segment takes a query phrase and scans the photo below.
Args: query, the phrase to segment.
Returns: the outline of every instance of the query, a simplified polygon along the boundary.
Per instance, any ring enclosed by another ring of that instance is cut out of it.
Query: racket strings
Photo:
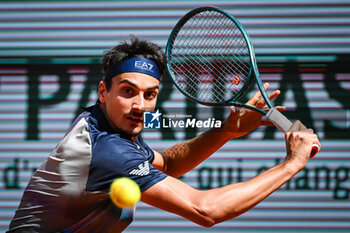
[[[224,28],[223,34],[225,35],[229,35],[229,37],[221,37],[226,46],[232,50],[231,56],[235,57],[234,58],[234,65],[236,66],[229,66],[230,68],[237,67],[246,75],[248,75],[250,68],[249,64],[249,60],[246,62],[237,62],[235,61],[240,61],[244,59],[247,59],[248,54],[249,56],[249,52],[247,49],[246,42],[242,35],[241,31],[235,25],[234,27],[230,27],[230,30],[228,27]],[[225,17],[225,21],[222,20],[224,19],[218,18],[218,20],[220,20],[222,24],[227,25],[228,23],[231,24],[233,23]],[[243,54],[246,56],[239,56],[236,54]],[[231,46],[232,44],[236,46]],[[233,39],[233,42],[230,40]],[[232,30],[232,32],[229,31]]]
[[[250,70],[249,53],[245,39],[240,30],[235,23],[226,16],[218,12],[210,11],[206,11],[198,14],[189,19],[182,27],[178,33],[173,44],[173,49],[170,60],[177,83],[184,90],[191,96],[205,102],[221,102],[231,99],[240,92],[245,83],[246,78],[249,76]]]
[[[194,60],[194,56],[186,56],[186,59],[179,59],[185,64],[190,64],[187,69],[191,70],[193,67],[197,67],[200,70],[206,70],[209,68],[205,64],[210,62],[206,56],[202,56]],[[204,99],[203,95],[207,95],[207,92],[200,92],[203,96],[199,96],[195,95],[198,93],[197,85],[200,81],[198,76],[191,74],[198,72],[194,70],[193,72],[188,72],[187,76],[192,76],[187,79],[187,86],[185,87],[186,91],[190,93],[194,96],[196,96],[201,99]],[[200,17],[193,19],[192,27],[198,29],[197,36],[206,34],[208,30],[206,27],[200,27],[201,23]],[[193,46],[193,43],[190,43],[186,40],[179,40],[178,45],[184,48],[194,48],[196,49],[203,46],[199,45],[201,44]],[[201,78],[206,80],[201,82],[201,90],[210,90],[210,77],[206,79],[202,76]],[[184,31],[183,34],[187,34],[186,37],[190,38],[196,36],[196,35],[193,35],[194,30],[190,30]],[[222,88],[225,87],[221,84]],[[214,97],[215,95],[217,93],[214,93]],[[209,47],[211,46],[206,46]]]
[[[207,64],[221,64],[222,62],[219,57],[221,55],[221,51],[219,51],[215,45],[215,41],[209,41],[202,40],[198,42],[200,48],[206,48],[206,51],[201,53],[200,62],[196,63],[203,63],[199,66],[204,70],[213,70],[213,68]],[[215,101],[221,101],[223,98],[223,94],[219,91],[225,89],[224,83],[220,82],[217,82],[218,79],[211,80],[211,75],[207,77],[206,82],[202,82],[202,88],[198,88],[201,89],[210,90],[213,85],[212,93],[208,92],[199,92],[204,94],[203,95],[198,97],[201,99],[206,99],[211,98]],[[203,26],[200,32],[204,37],[209,37],[215,38],[215,35],[213,33],[215,30],[214,26],[219,24],[214,21],[207,27]],[[212,76],[216,77],[219,75],[217,71],[218,67],[214,67],[214,73]],[[214,54],[213,56],[203,56],[203,54]],[[198,17],[198,19],[205,20],[207,16],[205,17]],[[210,43],[204,43],[208,41]],[[219,56],[216,56],[217,53]],[[196,21],[199,22],[200,20]]]

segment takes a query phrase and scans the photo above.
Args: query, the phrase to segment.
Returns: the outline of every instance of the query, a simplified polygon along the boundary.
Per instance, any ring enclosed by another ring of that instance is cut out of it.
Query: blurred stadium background
[[[271,83],[271,89],[280,89],[283,93],[274,103],[288,106],[286,114],[291,120],[301,119],[307,126],[315,129],[321,140],[322,150],[301,173],[255,208],[234,220],[223,223],[209,229],[204,229],[182,218],[151,207],[142,203],[138,204],[135,220],[125,232],[297,232],[350,232],[350,91],[350,0],[325,1],[321,0],[303,0],[286,1],[282,0],[222,1],[116,1],[19,1],[0,1],[0,224],[0,231],[6,231],[30,176],[34,169],[42,163],[65,133],[75,116],[81,112],[79,107],[93,104],[96,100],[97,83],[102,77],[100,70],[100,59],[104,51],[133,35],[152,40],[164,48],[172,28],[183,15],[193,8],[204,5],[216,6],[232,14],[245,26],[255,48],[259,67],[263,80]],[[210,159],[188,174],[180,178],[194,187],[203,189],[219,187],[228,183],[246,180],[283,159],[285,152],[283,135],[272,127],[261,127],[244,138],[230,141]],[[170,82],[169,78],[165,78],[158,105],[161,113],[179,118],[189,116],[205,120],[209,118],[222,119],[228,114],[228,108],[208,108],[187,101]],[[200,133],[203,129],[164,128],[160,130],[144,129],[143,136],[154,149],[160,150]]]

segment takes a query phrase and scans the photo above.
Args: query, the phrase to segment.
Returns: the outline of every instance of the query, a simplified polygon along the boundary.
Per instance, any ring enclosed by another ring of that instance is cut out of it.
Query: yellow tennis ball
[[[125,208],[130,207],[134,205],[140,200],[141,196],[141,192],[139,187],[137,183],[131,179],[126,177],[121,177],[123,178],[118,178],[113,181],[110,188],[110,197],[114,204],[120,208]]]

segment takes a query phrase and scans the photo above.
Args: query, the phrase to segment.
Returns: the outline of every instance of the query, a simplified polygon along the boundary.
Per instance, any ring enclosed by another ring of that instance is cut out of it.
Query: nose
[[[139,93],[141,94],[135,96],[134,101],[132,106],[135,110],[136,109],[144,111],[145,106],[144,105],[144,98],[142,93]]]

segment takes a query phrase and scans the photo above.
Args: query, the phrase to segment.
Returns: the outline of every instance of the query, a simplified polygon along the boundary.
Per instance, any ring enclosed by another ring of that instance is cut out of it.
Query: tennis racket
[[[200,104],[211,106],[232,106],[243,107],[254,110],[262,114],[278,128],[284,133],[290,130],[293,123],[275,108],[269,98],[263,86],[258,69],[253,48],[248,35],[239,21],[226,12],[214,7],[207,6],[194,9],[181,18],[172,31],[169,37],[166,48],[167,66],[170,76],[178,89],[186,96],[190,99]],[[261,93],[269,109],[267,113],[260,109],[237,102],[240,97],[247,91],[254,78]],[[311,157],[315,156],[319,150],[319,146],[314,143],[310,153]]]

